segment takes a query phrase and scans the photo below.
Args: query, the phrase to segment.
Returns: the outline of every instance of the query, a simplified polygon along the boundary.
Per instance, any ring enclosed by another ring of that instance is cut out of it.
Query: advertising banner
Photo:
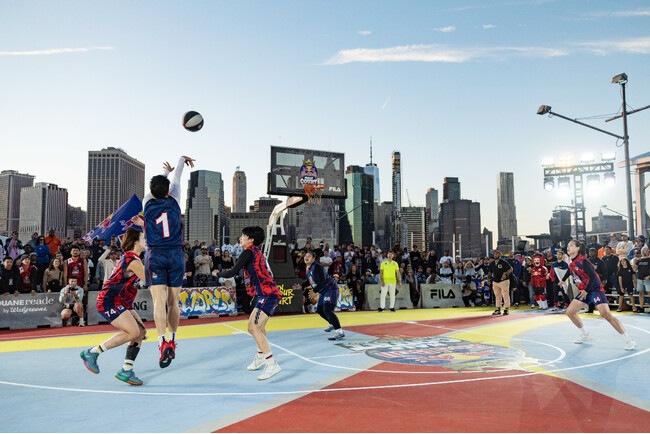
[[[39,326],[46,326],[59,327],[63,324],[60,315],[63,307],[59,300],[59,292],[54,293],[21,294],[17,296],[10,294],[0,296],[0,328],[21,329],[35,328]]]
[[[423,284],[421,288],[422,303],[424,308],[439,308],[464,307],[464,304],[462,300],[462,289],[460,284]]]
[[[381,286],[377,284],[365,286],[366,296],[366,300],[364,306],[364,310],[377,310],[380,306],[380,294]],[[396,288],[395,307],[396,309],[405,308],[412,309],[413,305],[410,299],[409,285],[404,285]],[[388,292],[386,294],[386,302],[385,307],[387,310],[390,306],[390,296]]]

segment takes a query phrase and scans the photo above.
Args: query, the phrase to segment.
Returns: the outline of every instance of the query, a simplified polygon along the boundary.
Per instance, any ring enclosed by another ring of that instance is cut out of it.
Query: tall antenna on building
[[[370,165],[372,165],[372,137],[370,137]]]
[[[237,166],[236,169],[237,172],[240,171],[240,166]]]

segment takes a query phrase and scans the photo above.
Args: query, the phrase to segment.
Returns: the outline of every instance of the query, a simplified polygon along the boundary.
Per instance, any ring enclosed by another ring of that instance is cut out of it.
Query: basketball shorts
[[[256,308],[264,312],[269,317],[273,316],[275,309],[279,303],[282,298],[276,295],[265,295],[261,297],[258,296],[257,301]]]
[[[575,299],[584,303],[589,304],[593,303],[596,306],[600,304],[607,304],[607,299],[606,295],[604,291],[595,291],[587,293],[587,297],[583,300],[578,299],[579,294],[575,298]]]
[[[181,287],[182,285],[185,272],[185,257],[181,247],[152,247],[147,249],[145,257],[146,286],[159,285],[164,285],[170,287]]]
[[[98,311],[108,322],[112,322],[119,317],[122,313],[128,311],[124,306],[105,303],[97,306]]]

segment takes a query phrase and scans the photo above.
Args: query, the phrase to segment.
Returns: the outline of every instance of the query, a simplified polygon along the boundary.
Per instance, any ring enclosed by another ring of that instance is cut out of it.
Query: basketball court
[[[78,352],[101,342],[116,331],[108,325],[0,332],[0,405],[4,410],[3,431],[16,432],[418,432],[645,432],[650,424],[650,391],[646,375],[650,360],[650,318],[646,315],[616,314],[639,344],[637,351],[623,351],[623,340],[599,315],[581,314],[594,339],[582,345],[572,343],[578,332],[564,314],[551,314],[523,308],[501,318],[490,315],[492,308],[344,312],[339,314],[347,338],[342,341],[328,341],[324,321],[315,314],[276,316],[268,324],[268,339],[283,372],[266,381],[255,380],[259,372],[246,371],[255,351],[255,343],[246,331],[246,317],[183,321],[179,330],[177,356],[169,368],[159,369],[154,325],[147,322],[148,336],[134,366],[144,386],[130,386],[114,378],[124,359],[125,346],[105,352],[99,359],[100,374],[94,375],[84,367]]]

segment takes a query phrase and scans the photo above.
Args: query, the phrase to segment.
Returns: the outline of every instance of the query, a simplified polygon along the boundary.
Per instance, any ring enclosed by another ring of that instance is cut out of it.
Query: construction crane
[[[414,206],[412,204],[408,190],[409,189],[406,189],[407,197],[409,205],[409,207],[410,207]]]

